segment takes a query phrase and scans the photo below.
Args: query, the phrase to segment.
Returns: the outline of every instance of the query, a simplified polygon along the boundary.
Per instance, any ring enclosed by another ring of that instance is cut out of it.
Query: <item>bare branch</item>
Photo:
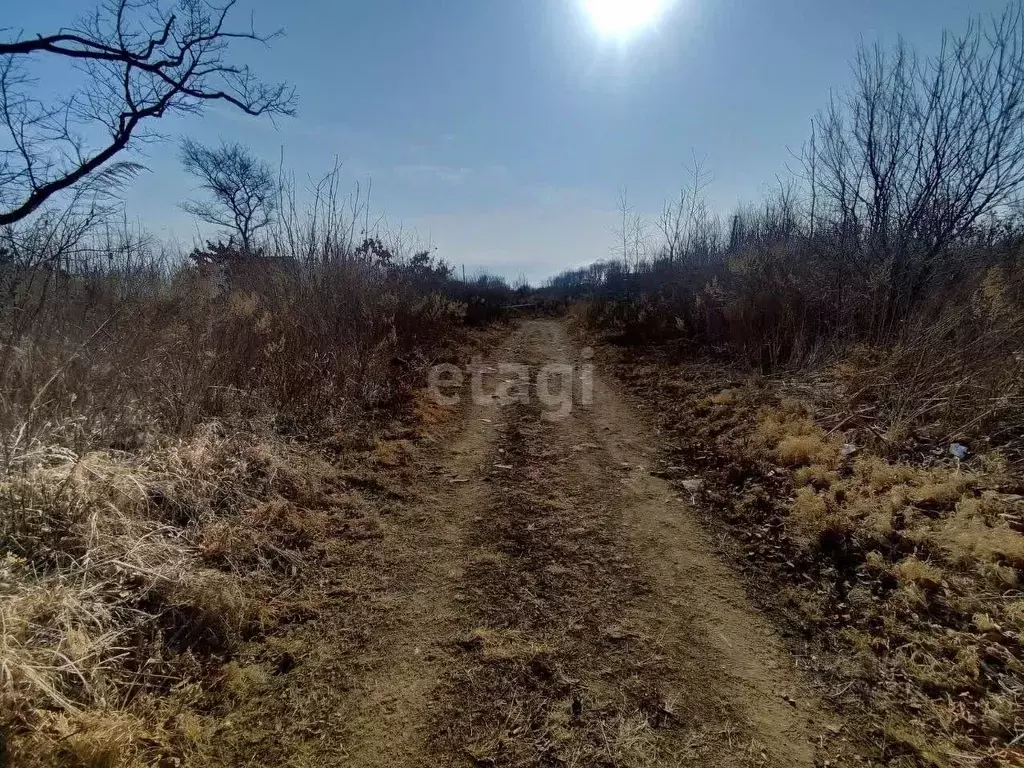
[[[225,26],[236,1],[178,0],[172,12],[161,0],[107,0],[95,13],[52,35],[0,42],[0,227],[28,217],[55,195],[69,189],[110,162],[118,154],[151,136],[146,127],[168,113],[200,112],[208,102],[222,101],[252,116],[295,114],[295,91],[286,84],[265,84],[246,66],[230,62],[226,57],[230,43],[245,41],[267,44],[280,35],[230,30]],[[81,80],[73,90],[80,93],[43,103],[32,96],[34,83],[27,73],[34,59],[47,56],[66,60]],[[110,138],[96,147],[81,137],[95,134],[95,127],[102,127]]]
[[[218,148],[209,148],[187,138],[182,142],[181,157],[183,168],[201,181],[201,188],[209,193],[211,200],[187,201],[181,205],[183,209],[205,222],[226,230],[232,237],[237,236],[243,252],[252,254],[255,236],[272,223],[279,196],[278,180],[271,166],[261,161],[242,145],[222,143]]]

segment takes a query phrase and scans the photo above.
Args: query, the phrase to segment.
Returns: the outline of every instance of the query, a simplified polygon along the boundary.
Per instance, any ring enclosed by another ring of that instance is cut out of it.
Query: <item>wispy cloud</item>
[[[465,183],[473,176],[474,172],[472,168],[427,164],[397,166],[391,169],[393,175],[403,180],[438,182],[454,185],[460,185]]]

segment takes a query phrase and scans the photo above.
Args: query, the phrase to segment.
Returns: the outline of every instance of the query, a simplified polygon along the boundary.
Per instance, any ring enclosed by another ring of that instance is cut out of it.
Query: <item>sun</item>
[[[601,36],[624,39],[653,24],[664,9],[667,0],[583,0],[584,6],[593,25]]]

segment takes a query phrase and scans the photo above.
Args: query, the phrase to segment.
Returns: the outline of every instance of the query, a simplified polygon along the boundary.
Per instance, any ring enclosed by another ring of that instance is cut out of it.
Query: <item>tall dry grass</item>
[[[827,260],[808,257],[806,243],[778,244],[760,249],[724,250],[717,265],[698,269],[653,260],[581,294],[586,299],[575,309],[583,324],[607,333],[624,344],[668,343],[686,351],[728,359],[766,375],[788,375],[794,372],[828,371],[846,392],[846,405],[863,420],[875,421],[888,442],[895,444],[911,436],[937,441],[980,441],[987,445],[1015,444],[1018,453],[1024,431],[1024,255],[1015,236],[984,251],[950,257],[966,261],[954,280],[935,281],[915,308],[901,315],[893,326],[880,333],[875,321],[880,305],[868,290],[857,294]]]
[[[11,764],[117,766],[183,758],[209,734],[195,707],[208,706],[210,674],[237,643],[276,620],[275,587],[295,576],[296,557],[276,539],[273,499],[311,503],[332,472],[308,441],[350,431],[369,410],[396,408],[421,366],[456,337],[466,314],[466,289],[454,287],[445,264],[386,237],[357,238],[364,202],[347,207],[331,193],[304,208],[292,204],[256,256],[213,244],[187,255],[163,252],[141,232],[80,210],[44,214],[23,227],[0,232],[0,618],[0,721],[5,759]]]

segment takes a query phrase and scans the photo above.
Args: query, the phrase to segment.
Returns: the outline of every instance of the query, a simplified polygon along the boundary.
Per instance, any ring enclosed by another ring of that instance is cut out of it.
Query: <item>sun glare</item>
[[[666,0],[583,0],[588,15],[593,25],[602,36],[622,39],[630,36],[655,22],[666,4]]]

